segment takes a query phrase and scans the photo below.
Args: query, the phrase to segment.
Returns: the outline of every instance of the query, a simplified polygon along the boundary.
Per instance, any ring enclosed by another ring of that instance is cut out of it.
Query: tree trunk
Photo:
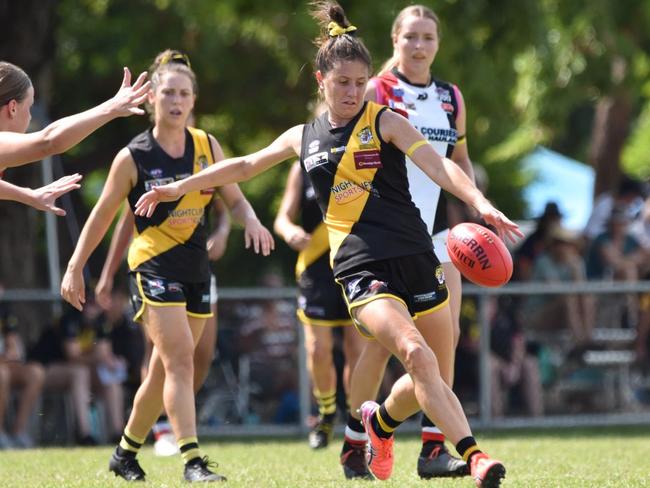
[[[594,197],[605,191],[615,190],[620,180],[621,175],[620,160],[621,152],[629,131],[631,112],[631,103],[625,93],[620,93],[615,95],[609,95],[600,99],[597,104],[592,133],[590,156],[591,163],[596,171],[596,178],[594,192]]]
[[[54,51],[55,9],[58,2],[54,0],[0,0],[0,17],[2,24],[0,31],[0,60],[11,62],[25,70],[31,78],[35,89],[37,105],[41,107],[40,114],[49,105],[51,80],[50,69]],[[44,214],[28,207],[11,202],[0,202],[0,284],[7,288],[48,288],[48,282],[44,227]],[[49,316],[48,308],[32,303],[26,303],[11,307],[21,320],[21,329],[32,338],[41,324],[44,316]],[[5,180],[21,186],[35,187],[42,186],[41,165],[37,163],[18,168],[7,170],[4,175]],[[33,110],[34,122],[37,117],[37,110]]]

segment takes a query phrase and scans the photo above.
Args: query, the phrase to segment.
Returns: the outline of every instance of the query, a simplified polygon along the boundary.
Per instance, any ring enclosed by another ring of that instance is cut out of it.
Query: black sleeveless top
[[[301,151],[301,164],[312,182],[329,233],[330,259],[336,276],[347,270],[364,263],[432,251],[431,239],[416,207],[411,198],[403,153],[393,145],[383,141],[378,129],[378,118],[386,108],[372,102],[366,102],[360,113],[344,127],[332,128],[325,113],[304,126]]]
[[[208,234],[206,214],[211,203],[214,189],[189,192],[177,201],[160,203],[151,218],[135,216],[135,234],[128,253],[129,269],[133,272],[145,272],[154,276],[190,283],[202,282],[210,279],[208,255],[206,245]],[[172,158],[162,149],[153,136],[151,129],[136,136],[127,146],[137,167],[137,183],[127,197],[132,210],[140,196],[155,186],[169,183],[186,178],[214,163],[208,136],[204,131],[187,127],[185,152],[181,158]]]

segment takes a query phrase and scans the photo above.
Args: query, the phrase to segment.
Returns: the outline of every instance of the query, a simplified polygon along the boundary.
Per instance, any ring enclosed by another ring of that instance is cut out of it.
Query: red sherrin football
[[[447,250],[454,265],[467,279],[476,284],[487,287],[498,287],[507,283],[512,276],[513,266],[512,258],[504,243],[498,236],[488,229],[475,223],[461,223],[451,229],[447,241]]]

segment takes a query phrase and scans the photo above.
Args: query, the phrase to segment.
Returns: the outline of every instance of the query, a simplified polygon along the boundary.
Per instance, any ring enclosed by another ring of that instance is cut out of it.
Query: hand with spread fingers
[[[74,174],[63,177],[43,187],[31,190],[31,198],[29,203],[31,206],[40,210],[53,212],[58,216],[66,216],[66,211],[54,205],[56,200],[61,196],[73,190],[80,188],[79,182],[83,176],[79,174]]]
[[[146,100],[150,87],[150,82],[146,80],[147,76],[146,72],[141,73],[132,86],[131,83],[131,72],[127,67],[123,67],[124,71],[123,80],[120,88],[114,97],[107,102],[113,111],[120,116],[128,116],[133,114],[140,115],[145,113],[143,109],[139,108]]]

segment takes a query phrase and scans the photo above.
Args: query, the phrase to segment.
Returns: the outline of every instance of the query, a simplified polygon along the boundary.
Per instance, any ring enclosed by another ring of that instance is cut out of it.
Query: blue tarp
[[[570,229],[582,231],[592,211],[595,170],[591,167],[543,147],[539,147],[522,160],[522,169],[533,174],[533,182],[525,188],[523,194],[528,209],[527,218],[535,218],[541,215],[547,202],[552,201],[556,202],[564,216],[563,225]]]

